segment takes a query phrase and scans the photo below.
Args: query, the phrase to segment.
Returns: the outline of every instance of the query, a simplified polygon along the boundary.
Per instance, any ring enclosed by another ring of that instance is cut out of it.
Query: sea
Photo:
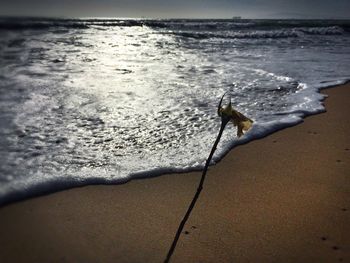
[[[225,104],[231,99],[233,107],[254,121],[254,126],[243,136],[237,139],[235,127],[228,124],[211,164],[217,163],[225,154],[236,146],[268,135],[276,131],[302,122],[305,116],[326,111],[322,103],[326,96],[319,93],[320,89],[346,82],[350,79],[350,20],[262,20],[240,19],[215,20],[177,19],[135,19],[91,18],[87,19],[0,17],[0,205],[42,194],[89,184],[120,184],[136,178],[146,178],[174,172],[183,172],[202,169],[220,128],[220,119],[217,115],[217,104],[226,91]]]

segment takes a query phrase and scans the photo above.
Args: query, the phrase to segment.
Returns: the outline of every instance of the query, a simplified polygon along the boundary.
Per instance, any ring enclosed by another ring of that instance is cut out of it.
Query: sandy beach
[[[302,124],[275,133],[267,137],[233,149],[221,162],[210,168],[202,193],[191,215],[172,258],[173,262],[350,262],[350,142],[349,138],[350,122],[350,83],[324,91],[329,97],[325,102],[327,112],[306,118]],[[104,185],[80,187],[10,204],[0,208],[0,262],[160,262],[164,260],[177,228],[195,192],[201,173],[194,172],[186,174],[172,174],[144,180],[135,180],[122,185]],[[224,132],[230,132],[230,126]]]

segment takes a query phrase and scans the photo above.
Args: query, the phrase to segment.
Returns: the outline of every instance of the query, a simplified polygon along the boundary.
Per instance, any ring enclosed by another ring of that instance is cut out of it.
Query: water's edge
[[[116,181],[112,181],[101,178],[87,178],[84,180],[73,179],[69,181],[64,181],[56,179],[39,184],[35,184],[28,186],[22,190],[13,191],[1,200],[0,201],[0,208],[13,203],[23,201],[26,199],[38,197],[74,188],[92,185],[121,185],[129,182],[133,180],[140,180],[177,173],[178,174],[202,171],[202,165],[193,167],[180,169],[181,168],[162,168],[130,174],[124,178],[120,178]],[[219,162],[231,151],[238,146],[246,144],[252,141],[262,139],[274,133],[297,125],[303,122],[307,117],[326,112],[325,106],[323,104],[323,108],[314,112],[303,112],[302,116],[293,122],[285,122],[277,123],[268,129],[265,128],[264,132],[255,133],[255,137],[248,133],[242,139],[235,141],[224,150],[219,157],[217,157],[212,161],[211,166],[212,166]],[[335,83],[318,88],[318,92],[339,87],[350,83],[350,79],[343,81],[338,81]],[[326,94],[321,101],[322,102],[328,97]],[[217,134],[213,134],[213,143]]]

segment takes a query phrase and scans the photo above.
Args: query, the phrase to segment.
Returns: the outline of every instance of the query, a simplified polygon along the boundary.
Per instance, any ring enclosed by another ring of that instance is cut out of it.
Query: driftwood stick
[[[172,244],[169,250],[166,258],[163,263],[167,263],[169,262],[174,251],[176,247],[178,241],[183,229],[200,194],[204,183],[208,167],[219,142],[221,138],[223,132],[226,125],[229,121],[230,117],[226,115],[221,115],[221,126],[215,142],[212,147],[211,151],[206,161],[206,163],[202,173],[201,179],[196,192],[189,206],[187,211],[180,224],[177,231]],[[221,106],[221,101],[220,104]]]

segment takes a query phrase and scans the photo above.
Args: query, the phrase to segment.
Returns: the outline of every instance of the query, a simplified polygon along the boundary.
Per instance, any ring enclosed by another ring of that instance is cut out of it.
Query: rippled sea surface
[[[202,167],[218,131],[220,120],[216,115],[217,102],[224,92],[229,91],[234,106],[255,121],[254,128],[238,141],[233,127],[228,127],[216,154],[216,161],[229,149],[236,145],[265,135],[283,127],[296,124],[306,115],[322,111],[320,88],[344,82],[350,78],[350,21],[242,20],[178,20],[58,19],[0,18],[0,204],[44,192],[91,183],[120,183],[136,177],[145,177],[172,171],[185,171]]]

